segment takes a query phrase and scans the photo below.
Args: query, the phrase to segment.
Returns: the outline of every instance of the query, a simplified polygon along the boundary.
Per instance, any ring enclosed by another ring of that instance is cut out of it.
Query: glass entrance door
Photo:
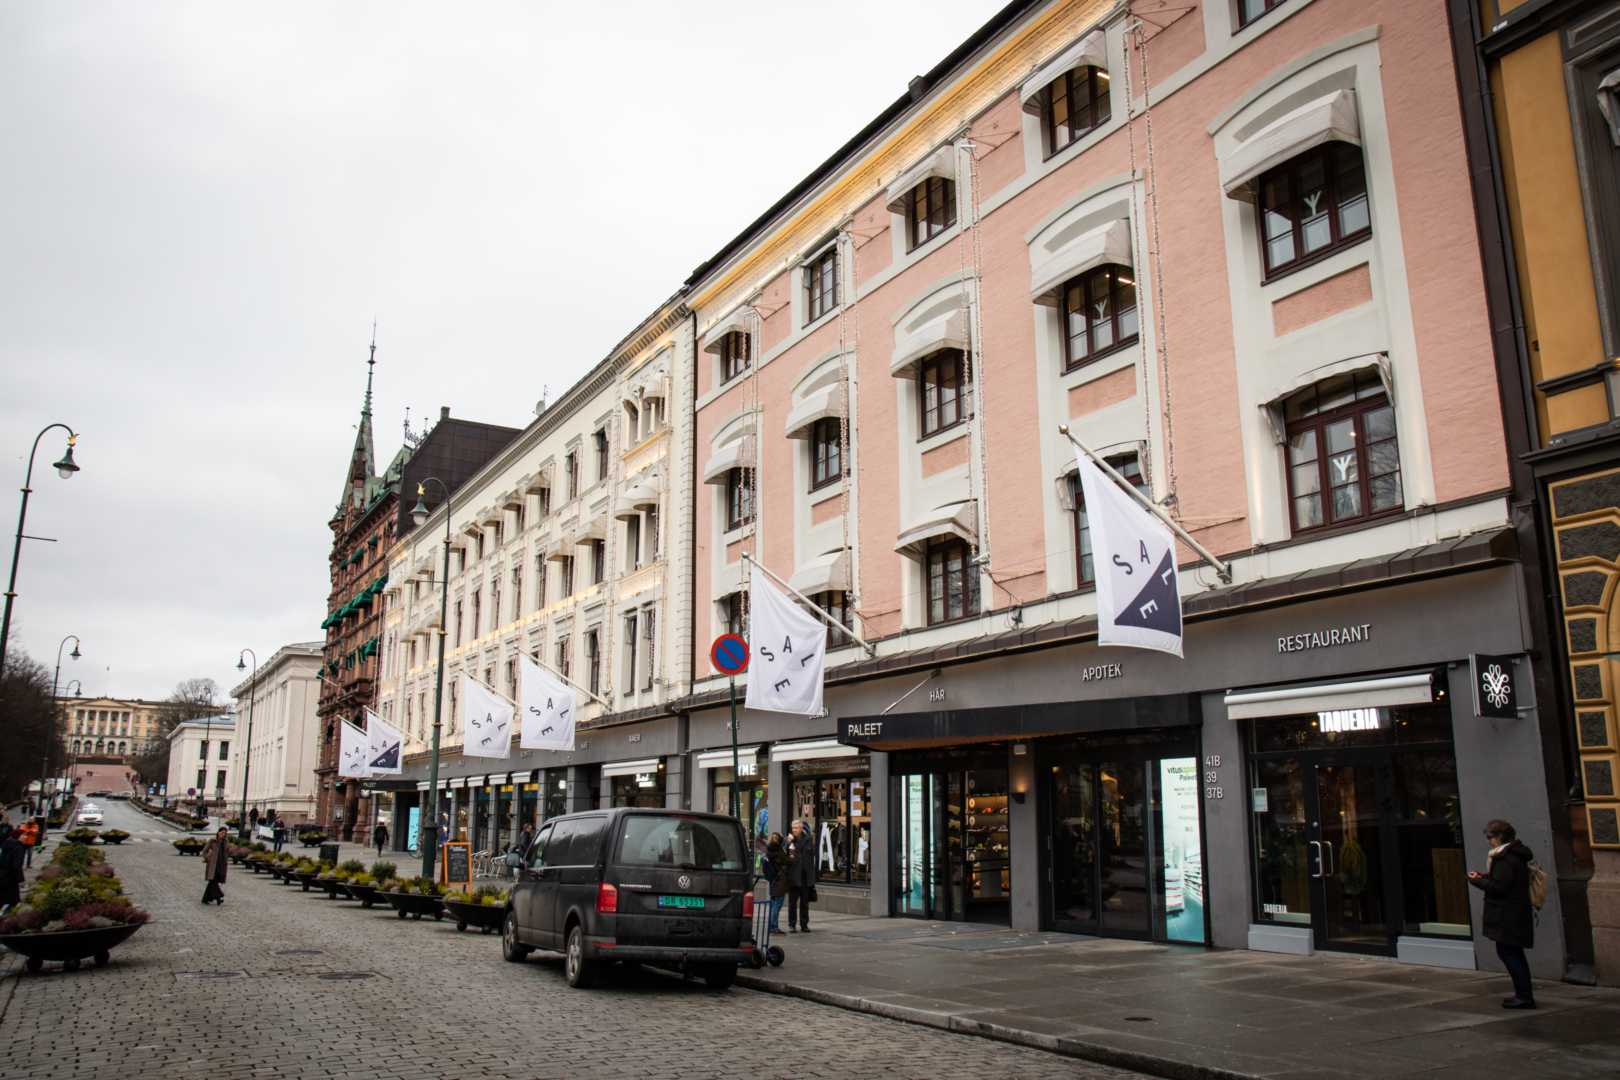
[[[1080,764],[1053,769],[1052,810],[1052,912],[1056,929],[1149,937],[1151,926],[1147,761]]]
[[[1317,805],[1308,833],[1310,876],[1315,910],[1320,914],[1314,923],[1319,945],[1387,948],[1392,940],[1387,913],[1380,803],[1388,803],[1387,768],[1368,763],[1315,766],[1313,787]]]
[[[894,914],[941,920],[966,920],[1010,924],[1010,849],[1007,808],[1007,775],[1005,770],[954,770],[945,772],[904,774],[894,777],[897,823],[894,852]]]

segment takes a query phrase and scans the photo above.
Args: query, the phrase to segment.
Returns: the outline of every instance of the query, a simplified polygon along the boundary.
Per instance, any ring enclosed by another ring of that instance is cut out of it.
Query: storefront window
[[[1402,754],[1394,758],[1395,807],[1403,890],[1404,933],[1471,937],[1471,922],[1455,757],[1450,752],[1437,751]]]
[[[767,801],[768,785],[760,763],[745,758],[741,763],[743,767],[742,803],[740,809],[745,829],[751,841],[769,836],[770,827]],[[735,774],[731,768],[713,769],[711,808],[714,813],[730,816],[738,811],[733,807],[732,794],[735,787]]]
[[[468,842],[468,821],[469,815],[468,810],[467,791],[462,791],[458,793],[454,831],[454,840],[458,842]]]
[[[657,768],[644,772],[611,777],[612,807],[662,808],[664,804],[665,784],[665,771],[661,762]]]
[[[817,871],[820,882],[869,882],[871,875],[871,822],[872,800],[868,756],[841,759],[793,761],[788,763],[792,773],[792,819],[806,822],[816,839]]]
[[[493,850],[499,851],[511,839],[514,789],[512,785],[503,785],[495,794],[494,829],[490,845]]]
[[[548,774],[547,785],[546,808],[545,816],[547,820],[567,813],[567,783],[566,776],[559,771],[553,774]]]

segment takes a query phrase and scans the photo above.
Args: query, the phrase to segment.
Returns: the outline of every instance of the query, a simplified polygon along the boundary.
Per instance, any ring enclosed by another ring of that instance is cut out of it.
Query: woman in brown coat
[[[214,838],[207,842],[202,853],[206,877],[208,884],[201,902],[205,904],[210,903],[223,904],[224,895],[220,886],[226,879],[229,850],[226,827],[221,826]]]

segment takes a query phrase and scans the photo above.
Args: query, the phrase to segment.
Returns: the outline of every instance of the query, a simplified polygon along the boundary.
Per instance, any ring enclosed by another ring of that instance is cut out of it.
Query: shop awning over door
[[[836,739],[823,739],[800,742],[778,744],[772,747],[771,756],[772,761],[784,761],[855,756],[860,752],[857,747],[842,744]]]
[[[730,747],[723,750],[708,751],[697,754],[694,759],[694,767],[698,769],[710,769],[731,768],[733,757]],[[759,745],[740,746],[737,751],[737,760],[751,762],[757,757],[760,747]]]
[[[603,778],[657,772],[661,758],[655,758],[605,763],[600,771]]]
[[[1244,692],[1228,692],[1224,699],[1230,717],[1234,719],[1257,718],[1343,710],[1433,703],[1435,699],[1435,675],[1432,671],[1372,679],[1318,684]]]

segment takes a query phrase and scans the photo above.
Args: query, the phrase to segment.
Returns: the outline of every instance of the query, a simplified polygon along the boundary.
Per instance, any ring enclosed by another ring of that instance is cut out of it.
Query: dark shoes
[[[1513,997],[1503,1001],[1502,1006],[1505,1009],[1527,1009],[1532,1010],[1537,1008],[1535,1001],[1531,999],[1517,997]]]
[[[806,925],[799,928],[801,933],[807,933],[811,932],[810,928]]]

